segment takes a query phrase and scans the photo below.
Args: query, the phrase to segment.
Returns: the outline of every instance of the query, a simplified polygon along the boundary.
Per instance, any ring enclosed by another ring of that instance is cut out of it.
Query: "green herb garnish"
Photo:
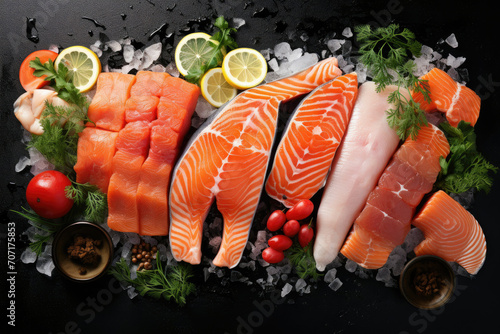
[[[476,146],[476,135],[472,126],[467,122],[461,121],[456,128],[452,126],[447,122],[440,123],[440,127],[444,132],[450,145],[450,153],[446,160],[442,156],[440,160],[441,170],[434,187],[440,189],[448,193],[454,193],[458,194],[474,189],[488,193],[491,188],[493,181],[491,173],[496,173],[498,168],[486,160],[482,154],[477,151]]]
[[[237,44],[231,35],[232,32],[236,32],[237,28],[230,28],[228,23],[223,16],[219,16],[213,25],[219,29],[209,40],[212,50],[206,60],[197,68],[191,68],[189,72],[185,77],[186,80],[192,83],[198,83],[203,75],[210,69],[221,65],[224,56],[223,51],[227,52],[238,47]]]
[[[425,114],[418,103],[413,100],[412,92],[421,92],[426,101],[430,102],[428,86],[425,80],[421,80],[413,74],[416,66],[411,57],[419,57],[421,53],[421,44],[415,39],[415,35],[407,29],[400,30],[398,24],[392,24],[387,27],[380,27],[374,30],[368,25],[356,26],[355,31],[357,35],[357,39],[361,44],[359,51],[361,55],[359,60],[366,66],[377,86],[377,92],[381,92],[389,85],[397,85],[397,89],[389,95],[388,102],[395,106],[387,111],[389,124],[397,133],[403,141],[409,136],[415,140],[420,128],[427,125]]]
[[[187,301],[187,297],[195,291],[196,287],[193,283],[189,281],[193,276],[190,265],[183,263],[173,266],[168,266],[164,270],[157,254],[156,264],[156,268],[149,270],[142,270],[137,272],[137,278],[133,279],[131,277],[130,268],[123,257],[110,269],[109,273],[114,276],[117,280],[131,285],[143,296],[147,295],[157,299],[162,298],[175,301],[179,306],[184,306]]]
[[[83,108],[86,104],[87,100],[73,84],[68,68],[61,62],[56,69],[52,60],[49,59],[46,63],[42,64],[38,57],[29,63],[30,67],[35,70],[33,75],[39,77],[46,75],[46,79],[55,90],[60,98],[79,107]]]
[[[316,270],[316,263],[314,259],[312,247],[312,243],[303,248],[301,246],[296,240],[289,249],[285,251],[285,254],[294,268],[299,278],[305,279],[309,277],[316,279],[324,275]]]
[[[98,187],[89,183],[81,184],[72,181],[72,185],[66,188],[66,196],[74,200],[74,204],[83,208],[84,208],[84,214],[86,219],[93,222],[104,222],[107,214],[107,195],[100,191]]]
[[[31,225],[47,233],[42,235],[40,234],[35,234],[34,237],[35,241],[31,242],[29,246],[33,252],[35,252],[38,256],[42,253],[44,245],[50,241],[54,234],[62,228],[65,224],[60,222],[52,221],[54,220],[45,219],[41,217],[35,213],[22,207],[24,212],[20,212],[15,210],[10,210],[15,213],[16,213],[30,221]]]

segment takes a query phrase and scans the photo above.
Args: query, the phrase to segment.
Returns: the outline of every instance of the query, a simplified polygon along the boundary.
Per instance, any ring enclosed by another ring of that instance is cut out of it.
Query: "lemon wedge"
[[[249,48],[238,48],[229,52],[225,57],[222,64],[222,70],[226,81],[234,87],[242,90],[256,86],[263,81],[267,73],[267,64],[265,59],[261,53],[256,50]]]
[[[101,64],[97,55],[91,50],[82,46],[71,46],[61,51],[54,63],[56,70],[61,62],[69,69],[68,74],[72,80],[74,86],[82,92],[88,91],[94,86],[101,71]]]
[[[189,34],[182,38],[176,47],[175,54],[175,64],[180,74],[186,76],[191,68],[201,68],[201,65],[209,59],[213,48],[210,44],[209,39],[212,37],[208,34],[199,32]]]
[[[201,92],[203,96],[211,105],[215,107],[219,107],[233,98],[237,95],[237,89],[231,85],[225,80],[224,76],[220,67],[216,68],[213,68],[206,72],[203,76],[200,82],[200,86]]]

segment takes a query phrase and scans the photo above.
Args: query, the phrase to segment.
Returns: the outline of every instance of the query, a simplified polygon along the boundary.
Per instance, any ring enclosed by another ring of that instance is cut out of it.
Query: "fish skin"
[[[278,145],[271,170],[266,183],[266,192],[272,198],[280,202],[289,208],[302,199],[310,199],[317,191],[323,187],[334,156],[347,128],[358,91],[357,75],[353,72],[339,77],[317,88],[304,98],[291,115]]]
[[[388,95],[398,87],[389,85],[382,93],[376,93],[376,85],[372,82],[366,82],[359,86],[358,95],[347,130],[334,158],[318,210],[317,219],[317,229],[313,252],[317,269],[323,271],[327,265],[336,258],[354,221],[362,209],[370,192],[375,186],[384,168],[399,144],[399,138],[394,130],[389,127],[386,120],[386,111],[390,106],[387,101]]]
[[[204,221],[213,202],[217,199],[217,206],[224,219],[222,242],[218,253],[213,261],[214,265],[232,268],[238,264],[244,250],[263,186],[276,131],[279,103],[309,92],[318,86],[336,77],[341,74],[335,58],[329,58],[294,76],[259,86],[245,91],[223,106],[205,122],[192,137],[174,169],[169,197],[170,205],[170,246],[175,260],[197,264],[201,262],[201,241]]]
[[[423,232],[425,238],[420,244],[415,247],[414,251],[417,256],[426,255],[435,255],[440,257],[449,262],[456,262],[466,269],[468,273],[475,275],[479,272],[485,261],[487,246],[484,234],[480,225],[471,213],[464,208],[456,201],[443,191],[439,190],[430,197],[413,220],[412,224]]]

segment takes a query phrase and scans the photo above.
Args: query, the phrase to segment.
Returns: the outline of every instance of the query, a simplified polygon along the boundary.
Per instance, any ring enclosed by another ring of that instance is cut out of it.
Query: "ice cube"
[[[281,291],[281,297],[285,297],[287,295],[291,292],[293,287],[290,283],[286,283],[283,287]]]
[[[345,264],[345,269],[350,272],[353,273],[354,273],[358,265],[356,262],[349,259],[348,258]]]
[[[309,38],[309,37],[305,32],[303,33],[299,36],[302,41],[305,42],[310,39]]]
[[[48,50],[58,53],[59,53],[59,46],[54,44],[50,44],[48,48]]]
[[[386,283],[391,281],[392,278],[391,275],[389,268],[385,267],[382,267],[377,271],[376,280],[379,281]]]
[[[303,54],[303,50],[301,48],[298,48],[294,49],[287,59],[291,62],[300,58]]]
[[[159,72],[161,73],[166,72],[166,68],[163,65],[159,64],[155,64],[151,66],[149,70],[152,72]]]
[[[280,60],[287,58],[288,58],[292,51],[290,44],[286,42],[281,42],[274,47],[274,54],[277,59]]]
[[[329,283],[333,282],[336,277],[337,269],[335,268],[331,268],[333,269],[328,270],[325,275],[324,277],[324,281],[327,283]]]
[[[268,61],[268,64],[271,69],[275,72],[278,72],[279,70],[279,66],[278,62],[276,58],[272,58],[272,59]]]
[[[31,162],[29,158],[25,156],[22,156],[19,160],[17,164],[15,166],[15,172],[19,172],[18,173],[25,169]]]
[[[420,229],[416,228],[412,228],[408,233],[402,245],[402,248],[408,253],[412,251],[418,244],[423,241],[424,237],[423,233]]]
[[[458,46],[458,42],[454,33],[453,33],[445,39],[445,42],[450,46],[453,48],[459,47]]]
[[[142,240],[146,243],[150,244],[152,246],[157,246],[158,244],[158,240],[155,238],[151,236],[144,235],[143,237],[142,235]]]
[[[343,282],[338,278],[336,278],[327,286],[334,291],[337,291],[343,284]]]
[[[215,254],[218,252],[222,239],[220,236],[215,236],[214,238],[210,239],[209,244],[212,249],[213,253]]]
[[[132,246],[132,243],[128,242],[126,242],[123,246],[122,248],[121,255],[122,258],[128,258],[128,257],[130,254]]]
[[[121,50],[122,48],[122,46],[118,41],[112,40],[109,41],[104,44],[109,47],[113,52],[117,52]]]
[[[139,69],[146,69],[150,67],[153,63],[154,61],[158,59],[161,54],[162,49],[162,45],[161,42],[159,42],[149,46],[144,49],[142,61],[141,66],[140,64]]]
[[[37,260],[37,256],[35,252],[32,251],[30,247],[27,247],[23,253],[22,253],[20,258],[22,262],[26,264],[33,263]]]
[[[102,50],[98,47],[97,47],[94,45],[90,45],[90,49],[99,57],[103,56],[102,55]]]
[[[124,45],[123,48],[123,57],[125,62],[130,63],[134,57],[134,53],[135,51],[133,46],[129,44],[130,45]]]
[[[140,237],[137,233],[129,232],[128,233],[124,233],[125,239],[132,244],[135,245],[139,244],[141,242],[141,238]]]
[[[342,34],[344,37],[349,38],[353,36],[353,35],[352,31],[350,27],[346,27],[343,31]]]
[[[134,298],[139,294],[133,286],[129,286],[127,289],[127,294],[130,299],[133,299]]]
[[[313,53],[309,53],[305,52],[303,56],[297,59],[290,63],[289,68],[291,74],[294,74],[304,70],[314,65],[319,62],[319,57],[317,54]]]
[[[179,77],[180,75],[179,71],[178,70],[176,64],[175,66],[175,62],[171,62],[166,66],[165,71],[165,72],[169,73],[171,76],[175,77]]]
[[[52,260],[51,254],[51,245],[47,245],[44,252],[41,253],[36,262],[36,267],[37,271],[41,273],[50,277],[51,277],[53,269],[55,268],[55,266]]]
[[[358,63],[357,65],[356,63],[356,68],[355,70],[357,74],[358,83],[360,83],[360,84],[365,82],[367,78],[367,69],[363,63]]]
[[[196,113],[200,118],[205,119],[212,115],[212,114],[218,109],[213,106],[207,101],[205,99],[201,94],[198,99],[197,104],[195,108]]]
[[[269,48],[266,48],[268,49],[260,50],[260,52],[266,60],[267,61],[269,61],[271,59],[271,55],[273,52],[273,50]]]
[[[240,18],[233,18],[232,21],[232,27],[237,29],[244,25],[246,24],[244,23],[246,23],[244,19]]]
[[[233,282],[241,281],[245,280],[243,274],[240,272],[236,270],[231,270],[230,279]]]
[[[300,278],[299,278],[295,284],[295,290],[300,293],[301,292],[306,288],[307,284],[307,283],[304,279]]]
[[[158,244],[157,249],[157,257],[158,255],[160,256],[160,260],[163,261],[167,260],[167,255],[168,251],[166,245],[162,244]]]
[[[327,46],[329,50],[333,53],[334,53],[342,48],[342,46],[345,42],[345,39],[332,39],[327,41]]]

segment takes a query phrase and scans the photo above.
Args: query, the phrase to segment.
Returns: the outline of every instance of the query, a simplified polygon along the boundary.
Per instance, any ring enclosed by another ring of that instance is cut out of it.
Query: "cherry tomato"
[[[272,237],[268,240],[268,242],[269,246],[274,249],[279,251],[283,251],[291,247],[293,242],[290,238],[284,235],[276,235]]]
[[[284,212],[280,210],[276,210],[270,215],[267,221],[267,227],[269,231],[276,231],[280,229],[286,221],[286,216]]]
[[[312,227],[308,224],[305,224],[300,227],[300,229],[298,233],[298,239],[299,243],[303,248],[307,246],[312,240],[314,236],[314,231]]]
[[[66,197],[65,188],[71,185],[71,182],[65,174],[54,170],[43,172],[35,176],[29,183],[27,187],[26,194],[27,201],[31,208],[40,216],[44,218],[53,219],[60,218],[69,212],[73,205],[73,200]]]
[[[276,250],[270,247],[267,247],[262,253],[262,258],[267,262],[271,264],[273,264],[281,262],[284,258],[284,253],[281,251]]]
[[[296,220],[290,220],[286,222],[283,227],[283,231],[286,236],[291,237],[295,236],[299,231],[300,227],[300,223]]]
[[[48,50],[39,50],[32,53],[25,58],[20,67],[19,74],[19,79],[21,84],[26,91],[29,91],[37,89],[49,84],[49,81],[45,81],[44,79],[46,76],[39,77],[33,76],[34,69],[29,66],[30,61],[34,60],[38,57],[42,64],[48,61],[49,59],[53,61],[58,57],[58,53]]]
[[[286,218],[289,220],[301,220],[306,218],[312,213],[314,209],[314,205],[311,201],[307,199],[303,199],[296,203],[293,207],[288,210],[286,214]]]

